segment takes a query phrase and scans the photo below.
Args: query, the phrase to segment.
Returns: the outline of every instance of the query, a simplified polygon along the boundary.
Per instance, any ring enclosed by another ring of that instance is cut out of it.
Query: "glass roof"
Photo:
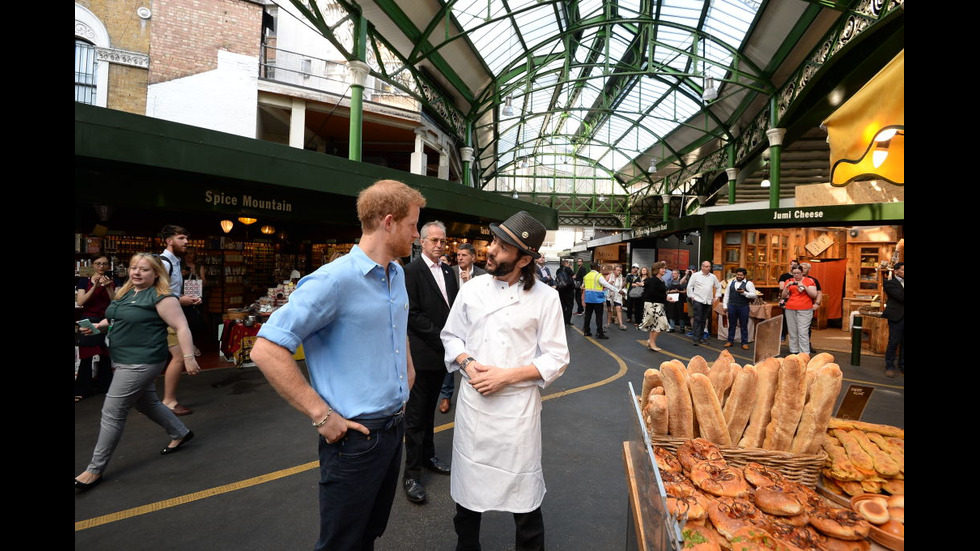
[[[761,4],[752,0],[701,0],[621,1],[585,0],[577,2],[460,0],[443,2],[494,76],[496,88],[476,129],[485,178],[511,173],[511,168],[532,159],[538,165],[560,166],[572,155],[609,177],[631,166],[647,172],[651,157],[670,153],[659,142],[706,107],[702,96],[706,77],[735,84],[740,81],[736,56]],[[720,135],[724,129],[708,127],[704,132]]]

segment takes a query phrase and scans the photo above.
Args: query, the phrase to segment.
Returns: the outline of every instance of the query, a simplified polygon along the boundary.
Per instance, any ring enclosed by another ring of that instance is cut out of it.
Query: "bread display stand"
[[[768,358],[780,355],[781,347],[781,337],[783,322],[783,315],[781,314],[759,322],[755,325],[755,338],[754,363],[757,364]]]
[[[628,383],[628,397],[633,413],[629,436],[629,440],[623,443],[623,455],[629,499],[629,507],[630,513],[628,523],[633,529],[627,537],[635,544],[635,548],[644,551],[678,551],[682,549],[682,524],[666,511],[666,494],[653,453],[652,444],[647,432],[632,383]]]

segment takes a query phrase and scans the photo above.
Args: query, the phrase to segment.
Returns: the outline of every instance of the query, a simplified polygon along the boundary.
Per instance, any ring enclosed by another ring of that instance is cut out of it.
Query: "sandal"
[[[619,329],[623,331],[625,331],[627,329],[625,325],[619,325]]]

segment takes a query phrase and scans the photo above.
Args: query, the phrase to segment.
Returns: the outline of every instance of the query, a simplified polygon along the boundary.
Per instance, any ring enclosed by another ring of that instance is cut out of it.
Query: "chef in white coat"
[[[512,512],[516,522],[516,550],[544,549],[544,529],[541,506],[546,489],[541,464],[541,389],[560,377],[570,360],[558,291],[536,280],[534,260],[547,232],[543,225],[523,210],[499,225],[491,224],[494,239],[487,250],[487,275],[478,276],[461,288],[441,335],[446,351],[445,359],[449,372],[460,370],[464,379],[458,399],[454,431],[451,494],[458,507],[454,522],[458,538],[457,550],[480,550],[479,536],[482,513],[490,510]]]

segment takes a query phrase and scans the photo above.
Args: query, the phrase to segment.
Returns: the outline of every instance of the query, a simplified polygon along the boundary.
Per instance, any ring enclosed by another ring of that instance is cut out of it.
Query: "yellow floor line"
[[[75,522],[75,532],[79,531],[189,503],[199,500],[239,490],[318,468],[318,460],[309,463],[217,487],[113,513]],[[589,338],[592,343],[616,360],[619,370],[609,377],[593,383],[543,396],[541,400],[550,400],[608,384],[624,376],[628,370],[625,362],[610,350],[593,339]],[[451,422],[434,427],[434,432],[441,432],[453,428],[455,423]]]

